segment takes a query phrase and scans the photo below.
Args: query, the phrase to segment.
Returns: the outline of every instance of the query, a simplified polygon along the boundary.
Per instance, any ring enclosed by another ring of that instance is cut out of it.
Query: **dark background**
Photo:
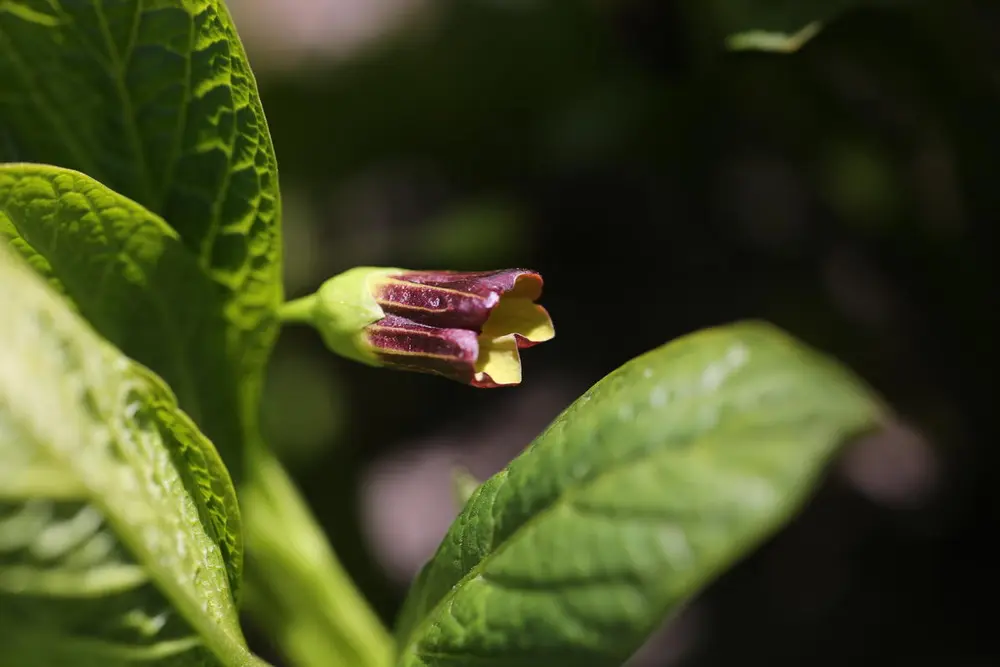
[[[993,413],[998,339],[994,225],[1000,202],[1000,3],[955,1],[847,12],[797,54],[725,53],[720,2],[505,0],[230,0],[252,61],[278,153],[285,209],[288,294],[302,296],[339,271],[360,264],[471,270],[523,266],[541,271],[558,337],[524,354],[525,383],[517,389],[478,391],[436,378],[370,369],[332,356],[309,328],[286,329],[271,367],[266,410],[270,435],[349,569],[388,623],[414,571],[430,555],[454,514],[449,485],[452,466],[460,464],[482,478],[498,470],[591,383],[632,357],[687,332],[744,318],[766,318],[842,359],[869,380],[900,412],[897,426],[848,450],[801,518],[707,590],[635,658],[635,665],[938,665],[972,667],[1000,664],[994,613],[997,588],[998,451]]]

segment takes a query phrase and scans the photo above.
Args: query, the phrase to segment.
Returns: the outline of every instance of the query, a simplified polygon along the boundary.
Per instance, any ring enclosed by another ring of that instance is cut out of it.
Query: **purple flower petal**
[[[401,317],[389,315],[366,329],[368,343],[384,366],[398,369],[438,374],[470,385],[474,380],[476,359],[480,350],[476,332],[462,329],[445,329],[428,326],[413,322]]]
[[[373,286],[373,295],[386,317],[366,327],[365,334],[368,346],[383,366],[440,375],[477,387],[509,386],[520,382],[520,357],[518,351],[549,339],[554,335],[548,313],[533,301],[540,296],[543,282],[539,274],[521,268],[490,272],[405,271],[380,278]]]
[[[400,316],[415,322],[437,327],[481,330],[493,309],[505,294],[533,300],[541,295],[542,279],[539,274],[522,269],[509,269],[504,271],[484,272],[417,271],[404,272],[380,281],[375,290],[375,298],[385,313]]]

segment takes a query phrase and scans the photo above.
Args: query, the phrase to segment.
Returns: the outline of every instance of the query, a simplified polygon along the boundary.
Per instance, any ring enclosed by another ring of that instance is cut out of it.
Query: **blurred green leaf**
[[[219,303],[228,373],[219,374],[216,364],[186,368],[192,382],[231,396],[243,410],[218,414],[202,428],[229,453],[254,429],[263,367],[278,329],[274,313],[282,299],[278,180],[273,150],[251,70],[222,0],[115,0],[98,3],[7,0],[0,4],[0,129],[0,160],[44,163],[80,170],[168,221],[195,262],[214,283],[207,288],[200,279],[186,285],[189,299],[201,299],[205,289]],[[137,338],[122,350],[137,359],[150,358],[152,354]],[[127,261],[108,266],[109,271],[128,271]],[[172,369],[153,365],[164,376]],[[185,409],[197,409],[182,396]]]
[[[881,407],[865,386],[844,368],[768,325],[747,323],[696,333],[638,357],[602,380],[573,404],[519,458],[476,491],[412,589],[398,625],[399,665],[445,666],[489,655],[491,665],[618,665],[632,653],[661,622],[717,574],[775,530],[799,508],[825,464],[843,442],[878,425]]]
[[[790,53],[797,51],[807,42],[817,35],[822,27],[822,22],[814,21],[793,32],[786,32],[770,30],[749,30],[732,34],[726,39],[727,47],[731,50],[751,50]]]
[[[337,436],[346,419],[345,393],[339,385],[337,378],[326,365],[316,363],[314,358],[300,351],[287,348],[283,352],[280,345],[269,366],[262,412],[263,427],[266,438],[283,461],[290,464],[307,462],[315,459],[328,448],[338,443]]]
[[[754,50],[787,53],[797,51],[808,41],[818,34],[826,23],[848,10],[860,6],[896,4],[900,0],[713,0],[707,5],[713,20],[725,36],[727,48],[734,50]]]
[[[819,187],[830,207],[838,212],[843,223],[868,232],[881,232],[898,220],[901,195],[900,179],[893,163],[893,157],[880,147],[849,139],[844,139],[830,144],[822,157]]]
[[[528,234],[522,212],[513,204],[500,201],[468,201],[448,210],[441,216],[429,221],[426,226],[413,235],[411,242],[414,259],[429,266],[487,266],[504,265],[525,246],[525,238]]]
[[[0,636],[5,664],[32,667],[60,665],[260,665],[244,644],[232,592],[239,580],[242,555],[239,516],[232,484],[212,445],[177,406],[168,389],[154,374],[130,360],[100,337],[12,253],[0,245],[3,316],[0,320],[0,469]]]

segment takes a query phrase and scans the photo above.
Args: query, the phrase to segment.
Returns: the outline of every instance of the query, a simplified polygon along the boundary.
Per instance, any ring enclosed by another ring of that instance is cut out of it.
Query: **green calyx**
[[[316,293],[285,303],[279,313],[282,321],[308,323],[319,331],[328,347],[337,354],[369,365],[377,366],[382,365],[365,340],[364,331],[367,326],[383,318],[385,314],[374,297],[373,284],[379,279],[388,275],[400,273],[401,269],[381,267],[356,267],[328,279]]]

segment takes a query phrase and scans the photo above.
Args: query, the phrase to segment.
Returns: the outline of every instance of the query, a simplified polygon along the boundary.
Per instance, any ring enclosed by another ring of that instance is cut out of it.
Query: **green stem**
[[[246,663],[246,667],[274,667],[267,662],[256,656],[252,654],[248,656],[248,662]]]
[[[393,663],[394,647],[391,636],[349,578],[289,477],[275,457],[263,445],[249,450],[247,478],[242,491],[247,544],[244,609],[271,634],[286,657],[297,667],[388,667]]]
[[[312,323],[318,297],[315,293],[291,301],[285,302],[279,309],[279,317],[282,322],[291,322]]]

